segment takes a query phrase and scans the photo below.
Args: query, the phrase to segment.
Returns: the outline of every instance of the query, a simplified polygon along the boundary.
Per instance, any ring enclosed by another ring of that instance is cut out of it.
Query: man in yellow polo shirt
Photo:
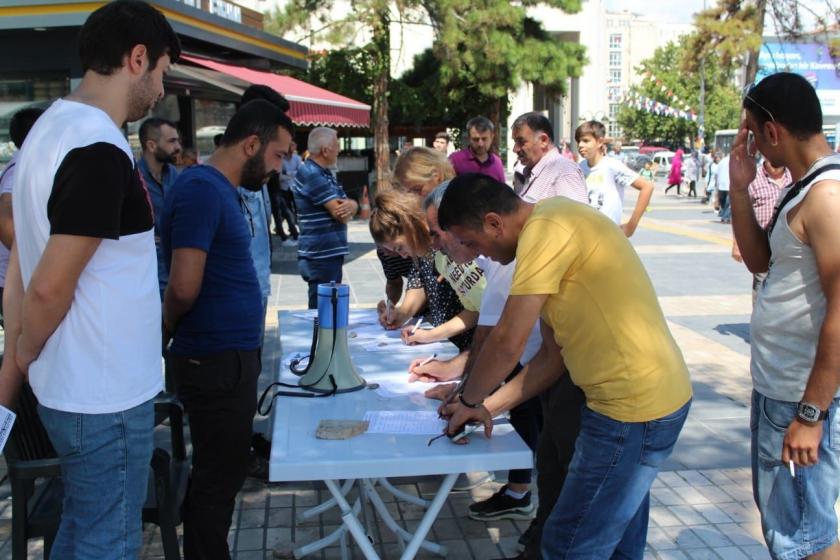
[[[519,199],[509,187],[484,176],[467,175],[454,178],[443,198],[438,217],[440,225],[471,250],[502,263],[517,262],[510,294],[501,318],[487,340],[460,395],[442,409],[450,419],[449,430],[453,435],[467,422],[482,421],[489,437],[492,417],[545,390],[567,371],[586,396],[575,451],[563,489],[543,529],[542,558],[643,558],[648,521],[650,486],[673,448],[687,416],[692,392],[685,362],[669,330],[647,273],[623,232],[597,210],[561,197],[530,204]],[[544,346],[522,373],[493,394],[521,354],[529,329],[539,315]]]

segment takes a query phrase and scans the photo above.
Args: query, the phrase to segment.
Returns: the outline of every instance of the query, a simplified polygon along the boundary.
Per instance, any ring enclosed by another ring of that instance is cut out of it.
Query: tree
[[[266,29],[271,32],[285,34],[294,30],[302,31],[310,40],[323,39],[333,44],[348,46],[358,43],[361,36],[370,35],[370,40],[363,54],[368,54],[370,67],[372,71],[371,98],[373,109],[374,148],[376,156],[376,169],[379,186],[385,186],[389,183],[390,159],[388,128],[388,92],[390,73],[390,25],[392,21],[401,21],[402,16],[408,16],[418,0],[355,0],[346,16],[335,19],[336,0],[290,0],[283,9],[277,9],[271,14]]]
[[[676,105],[673,99],[679,99],[679,105],[688,104],[695,112],[699,101],[700,74],[680,72],[680,63],[693,43],[693,37],[687,36],[657,49],[652,57],[644,61],[635,71],[644,78],[641,83],[631,88],[631,92],[670,106]],[[731,83],[731,70],[721,61],[711,59],[705,63],[706,101],[706,142],[710,143],[716,130],[738,127],[740,100],[738,90]],[[686,137],[696,137],[699,123],[688,119],[655,114],[625,103],[618,115],[618,122],[629,136],[648,140],[661,140],[681,146]]]
[[[498,125],[500,121],[507,95],[525,81],[544,86],[549,95],[562,95],[566,93],[567,78],[580,76],[586,62],[585,48],[581,45],[564,41],[546,32],[540,23],[527,16],[526,8],[541,5],[572,13],[580,11],[581,0],[525,0],[515,3],[504,0],[437,0],[424,3],[437,30],[437,41],[433,50],[441,64],[441,82],[448,85],[448,101],[458,103],[475,96],[493,100],[487,115]]]
[[[696,32],[692,38],[681,65],[687,71],[698,71],[702,62],[718,56],[725,66],[746,65],[744,84],[754,83],[758,70],[758,57],[765,31],[765,23],[769,15],[776,35],[794,40],[802,38],[805,32],[805,21],[809,22],[811,40],[821,40],[831,45],[833,51],[837,52],[840,45],[828,38],[828,30],[840,23],[840,9],[834,0],[822,0],[823,12],[814,9],[814,3],[808,3],[797,0],[717,0],[716,5],[695,15]]]

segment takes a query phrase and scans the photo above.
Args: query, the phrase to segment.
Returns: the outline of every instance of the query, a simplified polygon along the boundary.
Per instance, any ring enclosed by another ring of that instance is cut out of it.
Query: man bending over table
[[[565,485],[543,529],[542,554],[547,559],[574,557],[643,558],[648,522],[650,487],[660,468],[670,454],[688,414],[692,392],[686,365],[666,323],[643,265],[625,236],[608,218],[588,206],[558,196],[533,204],[522,201],[510,188],[483,175],[456,176],[445,193],[438,214],[439,225],[474,252],[504,264],[517,260],[509,297],[499,321],[483,345],[470,377],[457,398],[442,407],[452,435],[469,422],[483,422],[488,437],[492,429],[492,417],[548,389],[567,371],[559,365],[566,364],[573,381],[585,394],[580,431]],[[532,324],[540,316],[543,342],[538,354],[521,373],[490,396],[515,365],[522,354]],[[544,423],[557,422],[549,410]]]

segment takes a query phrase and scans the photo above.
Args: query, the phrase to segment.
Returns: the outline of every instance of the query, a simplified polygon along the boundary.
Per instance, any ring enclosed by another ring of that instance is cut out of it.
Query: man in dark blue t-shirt
[[[272,171],[278,169],[291,141],[292,123],[282,110],[263,99],[244,104],[231,119],[218,148],[204,165],[194,166],[181,173],[165,202],[161,226],[162,246],[171,272],[164,300],[164,333],[172,338],[169,358],[177,392],[188,414],[193,448],[193,472],[184,512],[184,558],[229,557],[227,539],[236,496],[245,480],[249,459],[253,416],[256,409],[256,385],[260,370],[259,346],[263,316],[261,292],[250,252],[251,230],[241,210],[237,185],[258,192]]]
[[[298,261],[300,274],[308,284],[308,306],[311,310],[317,307],[317,287],[319,283],[341,282],[344,258],[349,252],[347,241],[347,224],[358,210],[358,204],[347,196],[330,169],[336,167],[339,148],[336,130],[319,126],[311,131],[308,138],[309,157],[298,170],[292,189],[297,208],[300,230],[298,246]]]

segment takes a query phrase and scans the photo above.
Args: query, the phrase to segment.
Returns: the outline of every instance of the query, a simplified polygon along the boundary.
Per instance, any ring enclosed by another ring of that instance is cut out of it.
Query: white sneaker
[[[291,247],[295,247],[298,246],[298,240],[296,239],[291,238],[287,240],[286,240],[285,244]]]

